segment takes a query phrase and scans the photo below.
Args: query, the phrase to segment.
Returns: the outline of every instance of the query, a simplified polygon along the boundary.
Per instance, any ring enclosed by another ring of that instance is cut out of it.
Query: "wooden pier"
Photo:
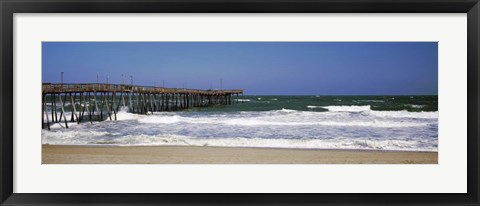
[[[215,105],[228,105],[236,103],[239,95],[243,94],[243,89],[225,90],[204,90],[181,88],[169,88],[140,86],[121,84],[102,84],[98,83],[78,84],[64,84],[42,83],[42,128],[50,129],[50,124],[60,122],[68,129],[68,122],[72,122],[78,124],[84,120],[91,123],[94,121],[102,121],[106,119],[113,120],[117,120],[117,113],[123,108],[128,110],[128,112],[142,114],[153,114],[153,112],[172,111],[184,110],[193,107],[205,107]],[[67,117],[67,111],[70,112]]]

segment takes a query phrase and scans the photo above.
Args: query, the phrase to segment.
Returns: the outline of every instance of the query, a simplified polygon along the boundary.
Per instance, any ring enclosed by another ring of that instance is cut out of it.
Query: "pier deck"
[[[64,122],[65,128],[68,128],[68,122],[75,122],[78,124],[88,117],[88,122],[97,121],[101,121],[106,119],[117,120],[116,114],[122,108],[126,108],[129,112],[143,114],[165,111],[174,111],[196,107],[205,107],[213,105],[228,105],[237,103],[238,95],[243,95],[243,89],[219,90],[205,90],[182,88],[169,88],[143,86],[120,84],[83,83],[77,84],[64,84],[42,83],[42,128],[50,129],[50,123]],[[71,113],[67,119],[67,111]]]

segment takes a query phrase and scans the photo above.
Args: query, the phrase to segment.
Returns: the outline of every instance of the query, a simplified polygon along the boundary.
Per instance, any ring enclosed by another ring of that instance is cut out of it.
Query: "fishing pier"
[[[181,88],[171,88],[140,86],[121,84],[104,84],[98,83],[76,84],[50,83],[42,83],[42,129],[50,129],[50,123],[60,123],[68,129],[68,122],[79,124],[85,120],[91,123],[94,121],[102,121],[106,119],[113,120],[117,120],[117,114],[120,110],[125,109],[132,113],[143,114],[153,114],[153,112],[171,111],[175,111],[187,109],[194,107],[206,107],[216,105],[230,105],[238,102],[238,96],[243,94],[243,89],[221,90],[204,90]]]

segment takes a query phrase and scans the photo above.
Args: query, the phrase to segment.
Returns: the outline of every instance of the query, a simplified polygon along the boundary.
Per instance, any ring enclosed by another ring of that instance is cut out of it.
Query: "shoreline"
[[[438,164],[438,152],[419,151],[371,150],[341,149],[307,149],[285,148],[229,147],[199,146],[127,146],[105,145],[50,145],[42,144],[42,164]]]
[[[438,153],[438,151],[404,150],[390,150],[368,149],[356,149],[344,148],[340,149],[326,148],[297,148],[291,147],[293,148],[283,147],[260,147],[250,146],[252,147],[244,146],[212,146],[190,145],[132,145],[110,144],[94,144],[90,145],[68,144],[42,144],[42,146],[56,146],[79,147],[196,147],[219,148],[228,148],[261,149],[269,149],[292,150],[318,150],[327,151],[331,150],[336,151],[354,151],[363,152],[361,151],[370,152],[409,152],[432,153]]]

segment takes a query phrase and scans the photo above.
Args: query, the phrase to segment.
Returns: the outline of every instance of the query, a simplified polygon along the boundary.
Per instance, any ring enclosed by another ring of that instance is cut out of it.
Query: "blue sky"
[[[122,83],[122,73],[126,83],[130,83],[131,74],[135,85],[153,86],[154,84],[161,85],[165,80],[165,87],[186,87],[199,89],[220,88],[220,80],[223,79],[223,89],[244,88],[246,95],[391,95],[436,95],[438,91],[438,47],[436,42],[42,42],[42,82],[60,83],[60,73],[64,71],[64,83],[94,83],[98,73],[100,82],[106,82],[107,75],[110,83]]]

